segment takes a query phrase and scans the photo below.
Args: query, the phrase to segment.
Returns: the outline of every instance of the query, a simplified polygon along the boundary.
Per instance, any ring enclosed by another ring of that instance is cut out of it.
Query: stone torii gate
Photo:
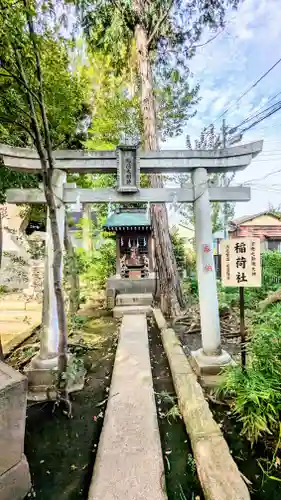
[[[61,241],[63,242],[64,232],[65,205],[77,203],[78,198],[81,204],[89,204],[106,202],[117,203],[131,203],[146,202],[155,203],[190,202],[194,204],[198,286],[199,292],[202,340],[202,348],[192,354],[199,372],[214,372],[230,362],[231,358],[226,352],[221,350],[221,341],[216,281],[212,248],[212,233],[210,201],[227,201],[240,202],[250,201],[250,189],[245,187],[212,187],[208,185],[208,173],[244,170],[256,155],[262,151],[263,141],[219,150],[192,150],[149,152],[143,152],[132,146],[121,146],[115,151],[54,151],[56,169],[53,176],[53,184],[57,202],[57,217]],[[53,251],[49,217],[46,228],[49,235],[47,241],[43,312],[43,329],[41,337],[40,355],[31,362],[34,369],[53,369],[57,364],[59,334],[51,263],[53,258]],[[31,173],[41,173],[41,167],[37,152],[33,150],[0,145],[0,156],[5,166],[15,170]],[[72,184],[66,184],[66,174],[73,173],[117,173],[117,189],[81,189]],[[192,186],[185,188],[139,188],[140,172],[147,174],[192,173]],[[10,189],[7,194],[7,203],[22,204],[42,204],[46,202],[43,189]]]

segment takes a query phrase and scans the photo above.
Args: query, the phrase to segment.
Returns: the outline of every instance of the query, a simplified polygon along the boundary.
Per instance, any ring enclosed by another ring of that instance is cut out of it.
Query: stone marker
[[[24,455],[24,441],[26,414],[27,384],[26,378],[18,372],[4,363],[0,362],[0,500],[23,500],[31,487],[30,477],[28,464]]]

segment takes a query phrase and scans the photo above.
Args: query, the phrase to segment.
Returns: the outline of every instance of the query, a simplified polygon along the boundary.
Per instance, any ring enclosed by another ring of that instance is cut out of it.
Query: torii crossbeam
[[[250,201],[250,189],[243,187],[219,187],[209,186],[207,173],[244,170],[262,150],[263,142],[258,141],[249,144],[218,150],[194,150],[143,152],[132,146],[121,146],[115,151],[54,151],[55,171],[53,178],[53,187],[57,202],[57,219],[59,224],[60,238],[63,243],[65,210],[63,205],[76,203],[78,199],[83,203],[100,203],[104,202],[123,203],[135,203],[142,202],[159,203],[190,202],[194,203],[198,287],[199,291],[202,343],[202,348],[193,354],[199,372],[210,368],[212,373],[231,361],[230,355],[221,350],[221,342],[216,281],[212,248],[212,231],[210,201]],[[37,367],[55,366],[49,360],[57,359],[59,333],[56,312],[56,306],[51,269],[53,253],[50,225],[47,220],[47,230],[50,235],[47,239],[46,274],[44,293],[44,325],[39,359],[35,361]],[[40,174],[41,166],[36,150],[9,147],[5,145],[0,145],[0,157],[5,165],[14,170]],[[117,189],[77,189],[75,185],[66,184],[66,173],[117,173]],[[192,186],[183,188],[139,188],[140,172],[148,174],[163,173],[192,173]],[[46,203],[43,189],[32,189],[24,190],[10,189],[7,194],[8,203]]]

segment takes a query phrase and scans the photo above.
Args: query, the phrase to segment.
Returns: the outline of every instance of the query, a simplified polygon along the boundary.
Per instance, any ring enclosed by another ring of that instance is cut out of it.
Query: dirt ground
[[[158,422],[164,459],[167,492],[169,500],[203,500],[203,496],[198,478],[196,472],[196,468],[192,453],[189,439],[187,435],[184,423],[179,417],[175,418],[165,416],[177,402],[167,358],[163,348],[160,334],[157,328],[150,326],[149,331],[149,342],[153,381],[158,415]],[[168,400],[170,398],[163,397],[164,394],[169,395],[174,399],[174,403]]]
[[[33,488],[26,499],[35,498],[42,500],[71,500],[86,499],[91,478],[99,437],[101,432],[117,342],[117,324],[111,317],[91,318],[93,314],[87,311],[88,320],[83,329],[83,334],[78,334],[90,347],[87,353],[83,355],[88,371],[84,390],[72,395],[73,411],[73,419],[67,419],[59,409],[52,415],[53,403],[32,404],[28,408],[25,441],[25,452],[30,466]],[[32,343],[38,343],[38,339],[35,334],[28,342],[30,351]],[[18,357],[15,351],[8,362],[17,363]]]

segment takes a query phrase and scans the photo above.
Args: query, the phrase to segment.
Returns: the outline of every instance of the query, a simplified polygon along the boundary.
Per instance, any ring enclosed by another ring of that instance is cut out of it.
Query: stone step
[[[115,306],[113,310],[113,314],[114,318],[121,318],[125,315],[141,315],[139,314],[151,315],[152,313],[152,307],[147,305],[136,305],[134,306]]]
[[[117,295],[116,300],[116,305],[119,306],[133,306],[137,305],[140,306],[151,305],[153,300],[153,297],[151,293],[144,293],[142,294],[121,294]]]

